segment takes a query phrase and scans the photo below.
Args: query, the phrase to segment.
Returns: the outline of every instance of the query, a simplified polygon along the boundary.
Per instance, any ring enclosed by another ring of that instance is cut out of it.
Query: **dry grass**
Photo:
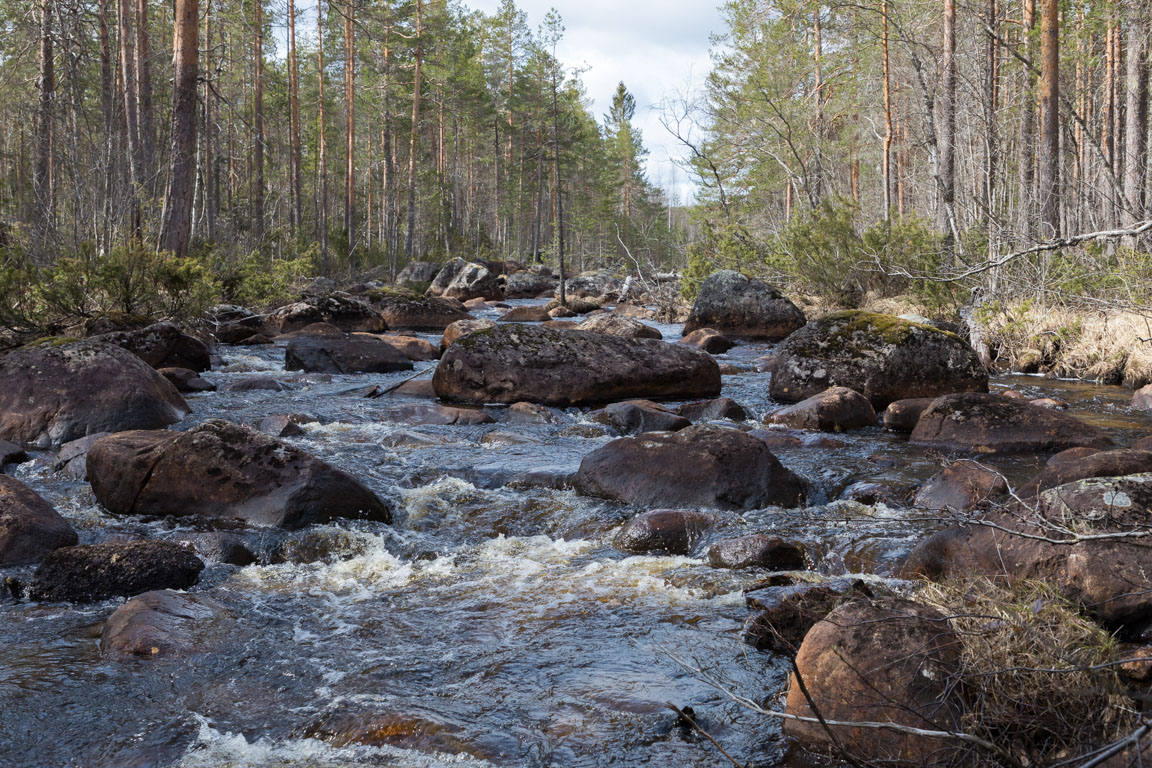
[[[1008,589],[983,579],[926,585],[915,597],[953,617],[950,623],[962,640],[962,691],[970,707],[963,730],[1009,749],[1024,765],[1041,765],[1068,758],[1129,734],[1139,722],[1124,694],[1117,667],[1111,664],[1119,657],[1111,635],[1077,614],[1073,606],[1048,585],[1040,582],[1021,582]]]
[[[997,312],[985,312],[989,344],[998,350],[998,362],[1001,367],[1028,372],[1051,372],[1056,375],[1125,385],[1136,388],[1152,382],[1152,318],[1131,312],[1117,311],[1106,313],[1036,305],[1025,302]]]

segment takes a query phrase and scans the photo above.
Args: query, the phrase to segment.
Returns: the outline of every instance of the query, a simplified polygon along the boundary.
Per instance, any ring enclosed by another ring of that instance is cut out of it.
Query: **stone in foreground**
[[[185,589],[195,585],[205,564],[187,549],[172,542],[147,540],[66,547],[55,551],[44,560],[35,573],[30,595],[35,601],[84,603],[95,602],[118,596],[131,596],[157,589]]]
[[[893,316],[854,310],[833,313],[812,322],[783,341],[777,348],[769,369],[771,373],[770,396],[779,402],[798,402],[834,386],[847,387],[861,393],[878,409],[900,399],[936,396],[957,392],[987,392],[988,377],[974,350],[960,337],[929,325],[908,321]]]
[[[301,450],[246,427],[214,419],[183,433],[142,431],[114,434],[100,440],[88,451],[88,473],[96,498],[112,513],[157,516],[199,516],[210,519],[241,520],[253,525],[297,528],[339,517],[391,522],[390,508],[356,479]]]
[[[54,550],[77,544],[77,534],[70,524],[47,502],[22,482],[9,476],[0,473],[0,567],[37,563]]]
[[[773,505],[793,508],[804,501],[805,489],[803,481],[782,465],[761,440],[738,430],[708,424],[689,427],[674,433],[657,432],[615,440],[586,455],[575,478],[576,488],[583,494],[619,501],[636,506],[738,509],[752,509]]]
[[[100,647],[103,657],[115,659],[151,659],[189,656],[205,650],[226,631],[226,619],[230,616],[222,606],[204,595],[184,593],[165,589],[146,592],[130,599],[114,611],[106,621],[101,632]]]
[[[434,375],[435,393],[444,400],[478,404],[526,401],[549,405],[565,406],[615,401],[634,398],[674,398],[685,399],[717,396],[722,386],[718,365],[706,352],[651,339],[632,339],[586,332],[579,333],[539,326],[503,325],[470,333],[447,348]]]

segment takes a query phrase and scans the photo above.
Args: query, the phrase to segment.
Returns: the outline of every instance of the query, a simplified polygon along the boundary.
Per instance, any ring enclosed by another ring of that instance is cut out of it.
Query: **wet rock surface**
[[[305,336],[288,342],[285,353],[285,370],[344,374],[355,373],[383,373],[413,369],[407,356],[393,346],[375,337],[362,334],[351,334],[340,336]]]
[[[390,508],[354,478],[303,451],[246,428],[223,421],[209,421],[185,433],[135,431],[111,435],[98,441],[88,453],[87,467],[95,495],[105,507],[117,514],[164,516],[197,516],[211,519],[244,520],[252,525],[294,528],[339,517],[390,522]]]
[[[36,571],[30,592],[32,599],[43,602],[58,602],[89,603],[119,596],[131,596],[158,589],[185,589],[195,585],[205,564],[186,548],[174,543],[158,541],[133,541],[74,546],[57,549],[45,558]]]
[[[53,551],[62,547],[75,545],[78,540],[75,530],[50,504],[17,479],[0,474],[0,567],[37,563]]]
[[[150,659],[180,657],[210,650],[214,639],[211,635],[223,632],[228,613],[220,604],[203,595],[181,593],[167,589],[146,592],[130,599],[114,611],[104,624],[100,638],[100,647],[103,657],[117,659]]]
[[[171,323],[157,323],[141,329],[113,332],[90,337],[92,341],[118,346],[133,353],[154,368],[183,368],[198,372],[209,370],[211,366],[210,351],[206,344],[182,331]]]
[[[770,414],[768,418],[770,423],[783,425],[798,429],[808,429],[830,432],[838,432],[876,426],[877,416],[870,402],[858,392],[844,387],[833,387],[800,402]]]
[[[389,330],[422,331],[442,331],[456,321],[471,319],[470,314],[457,303],[437,298],[421,298],[397,296],[390,296],[381,299],[374,303]]]
[[[713,522],[709,516],[690,510],[663,509],[645,512],[630,520],[615,537],[614,544],[617,548],[629,553],[687,555],[695,544],[705,533]]]

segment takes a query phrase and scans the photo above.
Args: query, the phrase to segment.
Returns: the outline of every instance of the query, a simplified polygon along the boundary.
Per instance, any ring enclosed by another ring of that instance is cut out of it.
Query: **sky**
[[[635,126],[641,130],[645,146],[650,150],[647,165],[649,180],[672,193],[673,201],[689,202],[695,186],[684,171],[676,168],[671,158],[683,158],[683,151],[660,123],[658,109],[662,100],[677,93],[701,87],[710,69],[710,35],[724,30],[718,7],[721,0],[517,0],[517,6],[527,14],[528,24],[535,31],[549,9],[555,7],[565,24],[565,34],[556,54],[566,66],[586,69],[580,76],[593,103],[593,112],[602,124],[618,82],[623,81],[636,100]],[[500,0],[464,0],[464,5],[487,14],[495,13]]]

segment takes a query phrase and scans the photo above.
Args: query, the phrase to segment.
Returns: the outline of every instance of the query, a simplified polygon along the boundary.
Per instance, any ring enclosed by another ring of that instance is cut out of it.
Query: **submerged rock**
[[[763,534],[753,534],[746,536],[723,540],[710,547],[707,553],[707,558],[712,567],[736,569],[756,567],[774,571],[803,569],[805,565],[804,551],[800,546],[777,537]]]
[[[713,522],[709,516],[691,510],[661,509],[643,513],[630,520],[617,534],[614,540],[614,546],[623,551],[636,554],[654,554],[687,555],[695,544],[706,532]]]
[[[112,659],[182,657],[206,651],[226,629],[226,622],[230,615],[219,603],[203,595],[182,593],[167,589],[146,592],[132,598],[116,609],[105,622],[101,633],[100,647],[103,657]]]
[[[735,344],[729,338],[713,328],[700,328],[682,337],[679,343],[695,347],[711,354],[717,355],[729,351]]]
[[[958,336],[931,326],[907,321],[893,316],[861,311],[835,312],[812,322],[783,341],[779,346],[771,363],[770,395],[779,402],[797,402],[834,386],[848,387],[864,395],[878,409],[896,400],[941,395],[956,392],[987,392],[988,377],[974,350]]]
[[[751,279],[734,270],[719,270],[705,280],[684,327],[685,336],[701,328],[711,328],[731,336],[772,340],[783,339],[804,326],[806,322],[803,312],[777,290],[757,279]]]
[[[111,435],[98,441],[88,453],[88,472],[96,498],[114,514],[162,516],[199,516],[210,519],[241,520],[254,525],[294,528],[339,517],[391,522],[390,507],[352,477],[301,450],[248,428],[214,419],[183,433],[137,431]]]
[[[78,539],[75,530],[52,506],[25,484],[14,478],[0,473],[0,567],[37,563],[57,548],[76,545]]]
[[[52,448],[93,433],[138,429],[156,429],[177,422],[190,412],[188,405],[168,380],[134,354],[115,346],[91,341],[80,341],[56,346],[47,344],[15,350],[0,357],[0,438],[19,444],[39,448]]]
[[[713,425],[697,425],[672,433],[653,433],[614,440],[585,456],[575,479],[576,488],[583,494],[615,500],[638,506],[749,509],[773,505],[793,507],[805,500],[804,482],[778,462],[765,443],[748,433]]]
[[[595,413],[590,417],[595,421],[612,427],[622,434],[627,435],[658,431],[676,431],[691,425],[690,421],[654,403],[646,401],[627,401],[619,403],[614,403]]]
[[[1057,451],[1080,446],[1103,448],[1112,445],[1112,441],[1096,428],[1068,415],[997,395],[977,393],[963,393],[940,397],[922,414],[910,438],[911,444],[943,449],[988,452]]]
[[[926,480],[913,498],[913,506],[922,509],[960,513],[967,512],[981,504],[998,499],[1006,494],[1009,489],[1006,480],[997,472],[969,461],[957,461]]]
[[[710,356],[697,350],[650,339],[630,339],[591,333],[577,333],[540,326],[504,325],[471,333],[447,348],[433,379],[437,395],[446,400],[482,404],[524,401],[565,406],[639,398],[693,398],[719,395],[721,385],[719,369]]]
[[[44,602],[66,602],[81,603],[96,602],[118,596],[131,596],[157,589],[185,589],[196,584],[204,563],[187,549],[175,543],[148,540],[67,547],[56,550],[45,558],[35,573],[30,595],[33,600]]]

